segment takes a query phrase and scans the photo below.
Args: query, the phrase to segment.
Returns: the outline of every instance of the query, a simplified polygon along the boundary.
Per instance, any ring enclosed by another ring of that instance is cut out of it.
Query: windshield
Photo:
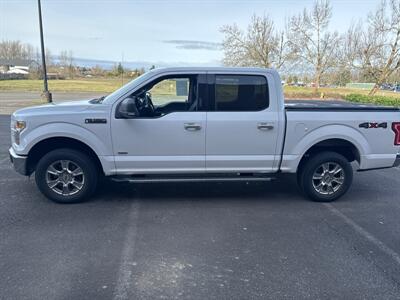
[[[107,96],[106,96],[102,102],[107,103],[109,103],[130,91],[131,89],[145,81],[150,78],[154,75],[154,70],[147,72],[136,78],[120,88]]]

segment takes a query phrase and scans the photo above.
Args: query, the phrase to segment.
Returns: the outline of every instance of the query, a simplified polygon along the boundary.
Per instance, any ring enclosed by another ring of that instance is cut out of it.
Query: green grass
[[[358,103],[368,103],[380,105],[392,106],[396,106],[400,107],[400,99],[398,98],[389,97],[385,96],[370,96],[358,94],[350,94],[346,96],[345,95],[345,100]]]
[[[48,80],[49,90],[53,92],[99,92],[110,93],[122,86],[122,82],[121,79],[78,79],[74,80]],[[43,91],[43,80],[0,80],[0,91]],[[128,82],[128,80],[124,80],[124,84]]]
[[[321,95],[322,93],[324,99],[346,99],[346,96],[352,94],[368,95],[369,90],[365,89],[349,88],[344,87],[332,88],[320,88],[316,93],[314,88],[308,87],[304,87],[284,86],[284,93],[286,98],[299,99],[317,99],[322,98]],[[391,91],[384,91],[380,90],[376,92],[376,96],[381,96],[398,99],[396,100],[400,102],[400,93],[396,93]]]

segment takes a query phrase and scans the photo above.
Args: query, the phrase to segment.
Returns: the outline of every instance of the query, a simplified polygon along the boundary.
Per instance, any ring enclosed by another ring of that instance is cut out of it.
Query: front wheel
[[[353,171],[350,163],[345,157],[335,152],[323,152],[313,156],[309,159],[305,163],[300,171],[299,178],[299,185],[306,195],[314,201],[319,202],[330,202],[337,199],[347,192],[351,185],[353,178]]]
[[[98,172],[96,167],[89,156],[83,153],[72,149],[58,149],[48,153],[41,158],[36,167],[35,178],[36,183],[41,192],[48,198],[59,203],[74,203],[81,202],[87,199],[92,195],[96,188],[98,177]]]

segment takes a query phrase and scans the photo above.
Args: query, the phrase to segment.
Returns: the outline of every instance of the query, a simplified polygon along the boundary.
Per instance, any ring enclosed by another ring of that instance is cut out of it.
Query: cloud
[[[94,40],[101,40],[104,38],[100,36],[89,36],[91,37],[87,37],[87,39]]]
[[[179,49],[194,50],[211,50],[213,51],[218,50],[221,48],[221,44],[219,43],[203,41],[189,40],[165,40],[164,43],[173,44],[177,46],[175,47]]]

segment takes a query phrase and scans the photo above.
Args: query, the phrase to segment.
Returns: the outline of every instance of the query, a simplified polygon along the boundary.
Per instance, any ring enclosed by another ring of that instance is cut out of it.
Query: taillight
[[[400,145],[400,122],[394,122],[396,123],[392,123],[392,129],[395,133],[395,136],[394,145]]]

